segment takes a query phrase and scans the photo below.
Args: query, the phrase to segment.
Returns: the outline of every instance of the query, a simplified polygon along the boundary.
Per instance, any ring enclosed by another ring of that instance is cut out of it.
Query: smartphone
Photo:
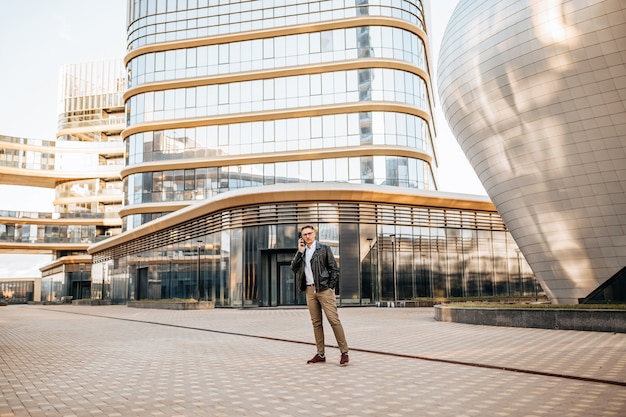
[[[302,237],[301,231],[298,235],[298,247],[302,247],[303,248],[305,243]]]

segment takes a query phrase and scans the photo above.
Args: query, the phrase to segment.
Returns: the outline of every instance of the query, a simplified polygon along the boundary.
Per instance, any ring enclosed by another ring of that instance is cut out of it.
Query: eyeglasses
[[[308,236],[313,234],[313,232],[308,232],[310,233],[302,233],[302,236]]]

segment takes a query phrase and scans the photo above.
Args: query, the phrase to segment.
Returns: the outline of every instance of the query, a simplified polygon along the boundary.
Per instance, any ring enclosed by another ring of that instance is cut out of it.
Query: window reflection
[[[425,81],[419,76],[405,71],[389,69],[372,69],[367,72],[361,70],[341,71],[321,74],[321,77],[306,75],[279,78],[273,79],[273,85],[263,80],[258,80],[225,84],[166,90],[164,96],[151,92],[138,94],[130,98],[127,103],[130,124],[138,124],[149,120],[154,121],[183,118],[212,116],[240,112],[242,104],[248,106],[247,109],[268,111],[278,109],[286,109],[317,104],[340,104],[354,102],[361,100],[380,100],[406,104],[430,113],[430,103]],[[261,94],[241,94],[241,90],[258,92],[262,89],[270,90]],[[204,106],[196,99],[206,95],[210,101]],[[320,100],[312,100],[311,95],[322,94]]]
[[[384,156],[362,157],[270,163],[264,164],[232,166],[228,167],[159,171],[129,175],[124,181],[127,185],[126,204],[172,201],[187,201],[208,198],[216,194],[242,188],[278,183],[329,182],[376,184],[421,189],[433,189],[434,185],[432,173],[428,163],[412,158]]]
[[[217,126],[208,126],[184,129],[172,129],[130,135],[126,140],[128,150],[127,163],[131,165],[136,163],[184,158],[191,158],[230,154],[230,155],[269,152],[281,150],[303,150],[351,146],[364,144],[408,146],[428,154],[432,153],[433,148],[427,123],[419,117],[402,113],[380,112],[367,112],[356,114],[346,114],[288,119]]]
[[[278,5],[273,2],[255,2],[254,6],[259,8],[252,10],[248,2],[240,3],[240,7],[231,9],[227,19],[217,19],[223,12],[223,5],[205,3],[196,8],[189,4],[187,10],[176,11],[176,1],[156,0],[140,0],[132,3],[129,12],[129,41],[131,49],[158,42],[171,41],[260,29],[267,27],[276,27],[360,16],[364,15],[394,17],[412,23],[420,29],[424,28],[421,2],[409,0],[397,0],[392,3],[387,0],[375,0],[351,2],[336,1],[323,3],[321,8],[318,0],[306,3]]]
[[[428,71],[423,40],[413,33],[403,29],[385,27],[367,26],[347,29],[337,29],[320,33],[291,35],[259,40],[235,42],[217,45],[203,46],[164,52],[150,52],[132,59],[128,65],[130,77],[128,81],[130,88],[151,82],[223,74],[264,68],[268,69],[296,65],[320,63],[361,58],[373,57],[393,59],[408,62],[423,70]],[[284,59],[292,54],[293,59]]]
[[[280,213],[292,213],[295,209],[317,227],[320,241],[329,244],[342,269],[340,304],[373,304],[378,301],[409,301],[424,297],[473,297],[538,296],[542,293],[523,258],[518,257],[515,243],[497,216],[481,213],[477,219],[475,212],[429,208],[360,204],[302,203],[295,205],[272,205],[249,209],[263,213],[263,219],[277,219],[278,225],[266,220],[266,224],[244,226],[228,230],[212,230],[199,238],[179,240],[164,231],[169,238],[153,239],[146,245],[155,245],[141,253],[111,259],[102,271],[107,271],[112,300],[126,301],[129,277],[134,282],[138,272],[146,267],[152,278],[153,291],[146,293],[151,299],[188,298],[198,293],[198,283],[202,300],[212,300],[220,306],[260,305],[257,301],[262,298],[265,306],[281,304],[276,285],[282,285],[258,269],[267,267],[269,252],[259,253],[258,247],[282,250],[294,246],[298,224],[282,221]],[[250,211],[212,213],[201,218],[200,223],[246,224],[245,218],[253,215]],[[346,221],[343,213],[356,213],[369,219],[371,213],[378,213],[379,218],[395,218],[395,226],[378,222],[356,225]],[[236,252],[238,259],[248,259],[249,268],[241,268],[233,275],[231,260]],[[130,298],[135,297],[136,288],[132,288]],[[132,224],[134,215],[126,219]],[[200,274],[196,268],[200,260]],[[269,292],[260,288],[272,288]]]

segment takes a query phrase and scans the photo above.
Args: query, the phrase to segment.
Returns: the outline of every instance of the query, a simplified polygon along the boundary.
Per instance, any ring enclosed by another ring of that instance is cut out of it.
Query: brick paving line
[[[497,370],[508,372],[528,374],[532,375],[573,380],[592,383],[613,385],[626,387],[626,382],[622,381],[604,379],[533,370],[504,366],[495,365],[430,357],[419,355],[414,355],[360,348],[351,347],[351,351],[402,358],[435,362],[448,364]],[[283,338],[234,332],[190,326],[138,319],[124,318],[106,315],[48,309],[53,311],[102,318],[139,323],[193,330],[227,335],[244,337],[297,344],[315,346],[315,343]],[[328,348],[338,348],[338,346],[333,344],[324,344]]]

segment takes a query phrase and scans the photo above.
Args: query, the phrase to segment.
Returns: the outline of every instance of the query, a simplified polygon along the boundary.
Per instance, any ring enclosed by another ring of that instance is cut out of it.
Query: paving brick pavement
[[[223,309],[192,311],[130,309],[125,306],[74,306],[14,305],[0,308],[0,417],[21,416],[350,416],[526,416],[626,417],[626,334],[495,327],[435,322],[432,308],[341,308],[340,314],[351,349],[349,366],[341,367],[332,331],[327,328],[328,363],[311,365],[305,363],[316,352],[307,309]]]

